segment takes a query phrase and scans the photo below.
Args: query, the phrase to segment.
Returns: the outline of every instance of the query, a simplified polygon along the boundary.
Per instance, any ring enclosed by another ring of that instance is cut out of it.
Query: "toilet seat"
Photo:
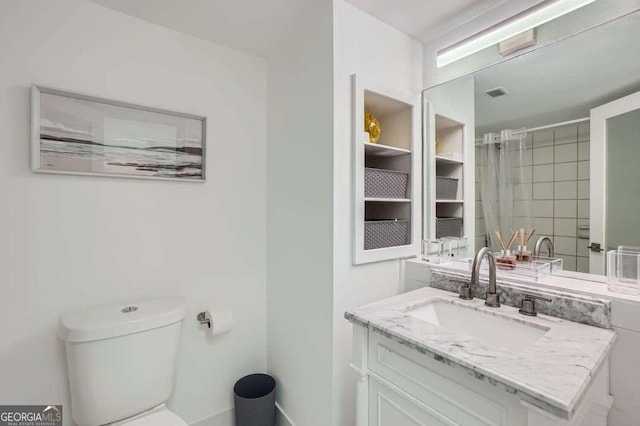
[[[110,426],[188,426],[188,424],[178,416],[166,408],[164,404],[134,417],[110,424]]]

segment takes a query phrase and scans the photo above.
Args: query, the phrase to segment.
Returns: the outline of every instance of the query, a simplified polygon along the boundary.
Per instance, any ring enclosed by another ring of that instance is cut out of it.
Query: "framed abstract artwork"
[[[205,181],[205,171],[206,118],[198,116],[164,110],[37,86],[32,86],[32,168],[34,172],[142,178],[167,179],[186,181]]]

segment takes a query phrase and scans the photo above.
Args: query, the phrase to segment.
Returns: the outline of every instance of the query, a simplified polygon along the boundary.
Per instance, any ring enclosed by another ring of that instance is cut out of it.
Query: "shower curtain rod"
[[[591,120],[590,117],[585,117],[578,119],[547,125],[528,129],[517,130],[512,133],[513,135],[517,135],[525,133],[548,129],[552,128],[559,127],[566,125],[575,124]]]
[[[524,128],[512,131],[512,135],[516,136],[527,133],[536,131],[549,129],[566,125],[575,124],[581,123],[590,120],[590,117],[586,117],[578,119],[562,122],[552,124],[528,129]],[[483,138],[481,137],[475,139],[476,145],[483,145]]]

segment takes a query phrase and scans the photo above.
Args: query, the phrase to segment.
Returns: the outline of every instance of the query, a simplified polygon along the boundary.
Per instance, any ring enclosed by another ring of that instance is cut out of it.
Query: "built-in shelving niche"
[[[425,146],[428,150],[423,166],[425,171],[424,176],[424,188],[425,212],[423,226],[425,230],[425,238],[435,239],[437,226],[436,222],[438,218],[462,218],[462,228],[459,233],[446,232],[437,236],[453,236],[457,237],[468,236],[469,224],[464,221],[465,215],[465,189],[465,170],[473,165],[466,164],[465,141],[465,123],[459,118],[455,118],[452,112],[444,112],[432,103],[426,103],[425,114]],[[436,189],[437,177],[455,178],[458,182],[457,191],[454,197],[438,197]]]
[[[354,209],[353,264],[359,264],[411,256],[419,253],[420,229],[419,221],[420,193],[419,163],[421,148],[419,142],[419,121],[418,98],[379,85],[354,75],[352,79],[353,89],[353,122],[354,170]],[[384,197],[366,197],[364,187],[365,168],[374,168],[408,173],[408,188],[405,197],[388,198]],[[384,221],[397,220],[408,224],[407,235],[405,241],[390,241],[389,245],[366,249],[365,244],[365,234],[369,221]],[[370,113],[379,120],[382,131],[380,139],[375,143],[370,143],[364,131],[364,113]]]

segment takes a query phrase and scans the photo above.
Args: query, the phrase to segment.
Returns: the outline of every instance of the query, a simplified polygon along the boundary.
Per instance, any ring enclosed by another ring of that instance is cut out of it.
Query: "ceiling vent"
[[[508,94],[507,90],[502,87],[498,87],[486,91],[485,93],[489,96],[493,98],[499,97]]]

